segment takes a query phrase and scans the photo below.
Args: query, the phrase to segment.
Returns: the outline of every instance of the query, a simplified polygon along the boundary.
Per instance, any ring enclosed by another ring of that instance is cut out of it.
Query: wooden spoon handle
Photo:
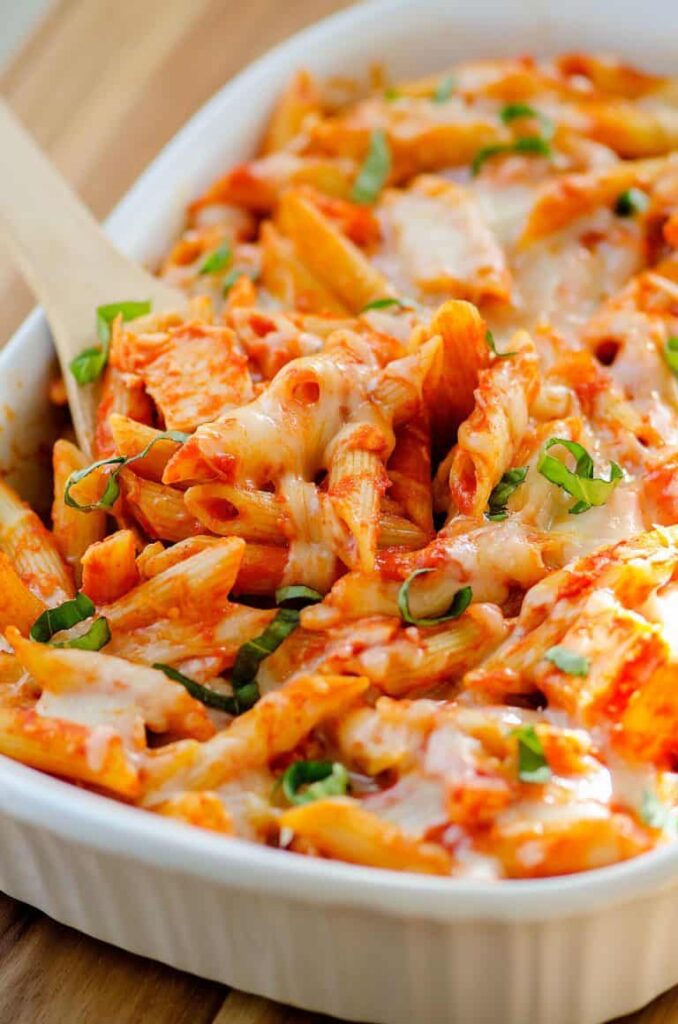
[[[185,297],[126,258],[113,246],[89,211],[52,166],[4,102],[0,101],[0,230],[19,266],[45,310],[50,325],[65,381],[73,421],[79,444],[89,457],[92,453],[97,392],[96,385],[79,386],[68,369],[70,361],[84,349],[96,344],[95,313],[97,305],[130,300],[151,300],[154,312],[180,308],[185,304]]]

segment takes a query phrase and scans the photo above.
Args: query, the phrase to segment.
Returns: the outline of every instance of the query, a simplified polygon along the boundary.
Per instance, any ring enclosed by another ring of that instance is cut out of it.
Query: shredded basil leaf
[[[231,677],[234,689],[238,689],[246,684],[254,681],[261,662],[276,650],[287,636],[296,629],[299,624],[300,615],[298,610],[289,608],[281,608],[265,630],[259,636],[247,641],[239,648]]]
[[[664,350],[664,356],[667,364],[674,375],[678,378],[678,336],[671,336],[667,341]]]
[[[370,204],[376,201],[383,186],[388,178],[391,167],[391,156],[390,149],[385,132],[381,129],[376,129],[371,132],[368,151],[357,177],[353,185],[351,196],[352,200],[359,204]]]
[[[443,103],[450,99],[453,93],[455,85],[455,81],[453,75],[449,74],[440,81],[432,96],[432,102],[437,103]]]
[[[233,256],[233,252],[232,247],[229,241],[225,240],[217,248],[207,255],[199,267],[198,272],[201,275],[218,273],[223,270],[231,263]]]
[[[349,778],[347,770],[341,763],[315,760],[301,760],[291,763],[280,779],[284,795],[291,804],[305,804],[319,799],[346,794],[349,784]]]
[[[90,347],[79,353],[69,364],[69,368],[77,383],[82,386],[93,382],[101,375],[107,363],[109,352],[107,347]]]
[[[548,141],[542,136],[525,136],[516,140],[511,147],[512,151],[519,154],[524,153],[535,154],[550,157],[552,153],[551,147]]]
[[[82,635],[66,641],[60,642],[52,642],[52,646],[60,648],[72,648],[93,651],[98,651],[111,641],[111,634],[109,624],[105,616],[95,620],[87,632]]]
[[[486,161],[494,156],[502,154],[535,154],[550,157],[553,151],[547,139],[542,136],[523,136],[510,143],[498,143],[482,147],[476,154],[471,165],[472,176],[477,176]]]
[[[517,351],[512,351],[501,353],[497,350],[495,341],[492,333],[489,329],[486,330],[485,339],[487,345],[491,352],[495,357],[500,359],[507,358],[517,355]]]
[[[605,504],[624,475],[622,469],[614,462],[610,463],[610,480],[594,477],[594,466],[592,458],[583,446],[568,439],[554,438],[548,441],[538,463],[537,469],[546,479],[560,487],[577,500],[568,510],[570,514],[576,515],[588,510],[593,506],[600,506]],[[575,471],[571,471],[559,460],[546,454],[546,450],[555,445],[563,445],[576,459]]]
[[[565,673],[572,676],[587,677],[590,667],[588,659],[584,656],[561,645],[556,645],[547,650],[544,657]]]
[[[384,94],[384,99],[389,102],[392,102],[401,98],[402,94],[396,87],[390,86],[385,89]]]
[[[318,591],[304,585],[289,585],[275,590],[275,601],[278,606],[282,606],[293,603],[294,607],[298,609],[311,604],[317,603],[323,600],[323,595]]]
[[[508,514],[506,507],[509,498],[524,481],[528,471],[528,465],[509,470],[504,473],[498,483],[493,489],[490,495],[486,514],[486,518],[493,521],[499,521],[507,518]]]
[[[542,743],[533,725],[518,727],[513,733],[516,737],[518,746],[518,773],[520,780],[524,782],[542,784],[548,782],[551,777],[551,771],[546,758]]]
[[[411,308],[401,299],[394,297],[384,297],[372,301],[368,303],[359,311],[359,315],[372,310],[377,310],[384,309],[395,306],[401,309]]]
[[[275,617],[259,636],[245,642],[238,650],[231,677],[231,681],[238,699],[242,702],[244,690],[251,687],[251,704],[260,698],[256,678],[260,663],[277,649],[284,640],[298,627],[300,619],[300,608],[322,600],[322,594],[308,587],[301,585],[290,585],[276,590],[276,604],[281,605],[293,603],[298,607],[280,607]]]
[[[108,362],[110,341],[110,325],[120,313],[125,321],[130,321],[151,312],[151,301],[129,301],[98,306],[96,312],[96,328],[100,346],[89,347],[78,354],[69,365],[69,369],[79,385],[83,386],[98,379]]]
[[[536,110],[529,105],[521,102],[507,103],[501,110],[499,115],[501,120],[507,125],[514,120],[527,117],[538,118],[539,116]]]
[[[621,217],[630,217],[638,213],[642,213],[648,208],[649,202],[649,197],[645,192],[635,187],[632,187],[620,193],[615,203],[614,212]]]
[[[160,433],[149,442],[142,451],[133,456],[115,456],[98,461],[80,470],[73,471],[66,482],[64,494],[64,500],[65,504],[80,511],[87,512],[98,510],[107,510],[113,507],[120,494],[120,489],[117,477],[123,468],[145,457],[156,443],[162,440],[171,440],[182,444],[186,442],[191,435],[178,431],[165,431]],[[71,495],[71,490],[73,486],[97,469],[106,466],[114,467],[107,479],[106,485],[102,494],[96,502],[86,505],[79,504]]]
[[[410,574],[400,587],[397,599],[398,607],[402,620],[406,623],[422,627],[430,627],[459,618],[471,603],[473,594],[470,586],[463,587],[456,592],[447,611],[440,616],[428,618],[424,617],[418,618],[412,615],[409,605],[409,590],[412,583],[418,576],[432,572],[433,568],[422,568],[414,571]]]
[[[222,293],[225,298],[239,279],[244,276],[248,277],[254,282],[258,280],[259,276],[259,272],[253,268],[245,270],[237,268],[233,268],[224,278],[222,288]]]
[[[30,639],[42,643],[47,643],[53,635],[63,630],[68,629],[92,616],[95,612],[95,605],[86,594],[79,591],[75,598],[66,602],[54,609],[48,609],[40,615],[31,628],[29,635]]]
[[[154,663],[152,667],[161,671],[170,679],[182,685],[191,696],[206,706],[235,716],[241,713],[241,708],[237,692],[234,696],[222,694],[209,688],[186,676],[171,666],[161,663]]]
[[[541,123],[542,129],[542,133],[541,137],[543,141],[549,141],[553,136],[555,132],[555,126],[550,118],[542,114],[534,108],[529,105],[524,103],[517,102],[506,104],[502,109],[499,115],[504,124],[510,124],[512,121],[524,118],[532,118],[536,119]]]
[[[41,614],[31,628],[29,635],[30,639],[42,643],[51,643],[52,646],[62,648],[76,648],[97,651],[107,644],[111,638],[109,625],[105,618],[96,619],[87,632],[80,636],[63,642],[52,642],[51,638],[57,633],[71,628],[95,614],[95,605],[86,594],[79,591],[75,598],[67,601],[56,608],[47,610]]]
[[[667,807],[652,791],[645,790],[642,795],[640,817],[649,826],[678,836],[678,808]]]

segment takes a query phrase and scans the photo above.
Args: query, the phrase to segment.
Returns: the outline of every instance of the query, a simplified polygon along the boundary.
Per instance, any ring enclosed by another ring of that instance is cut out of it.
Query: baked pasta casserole
[[[578,872],[634,857],[678,835],[678,81],[630,68],[612,57],[576,53],[545,62],[527,58],[470,62],[420,80],[393,83],[376,67],[367,86],[297,73],[279,98],[255,158],[232,168],[189,205],[185,228],[157,272],[188,296],[185,309],[156,315],[142,296],[114,296],[93,315],[92,344],[68,368],[81,387],[100,389],[96,436],[87,455],[66,434],[53,445],[54,499],[50,529],[0,480],[0,752],[31,766],[180,822],[303,854],[398,870],[481,879],[512,879]],[[63,381],[53,381],[52,400],[64,402]]]

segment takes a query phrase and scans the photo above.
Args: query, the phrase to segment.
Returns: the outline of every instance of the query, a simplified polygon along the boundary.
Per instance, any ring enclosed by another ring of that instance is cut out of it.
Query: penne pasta
[[[72,576],[59,551],[54,537],[44,526],[38,517],[7,484],[0,480],[0,550],[6,554],[15,567],[19,575],[36,596],[50,606],[60,603],[75,594]]]
[[[92,544],[102,540],[106,531],[106,517],[104,512],[84,516],[68,506],[64,500],[66,484],[71,474],[84,468],[87,464],[85,457],[74,444],[64,439],[58,439],[53,448],[54,500],[52,508],[52,517],[54,538],[62,556],[73,572],[76,582],[80,583],[82,579],[82,559],[85,552]],[[87,503],[96,500],[95,481],[89,478],[80,484],[80,502]],[[91,481],[92,489],[89,494],[84,493],[87,485]]]
[[[121,530],[89,546],[82,557],[82,590],[97,604],[105,604],[114,601],[131,589],[139,582],[140,576],[136,560],[137,546],[135,534],[129,530]]]
[[[324,855],[354,863],[397,870],[437,875],[451,875],[453,865],[449,853],[441,846],[412,839],[395,826],[368,812],[350,800],[323,800],[285,812],[281,819],[281,826],[292,831],[297,838],[307,841]]]
[[[186,308],[149,313],[145,301],[113,302],[97,309],[98,348],[87,350],[71,366],[76,381],[101,376],[92,466],[66,435],[53,448],[54,499],[50,526],[0,480],[0,753],[178,822],[303,855],[444,877],[541,878],[611,865],[675,839],[678,690],[675,628],[678,591],[678,79],[632,67],[613,55],[570,53],[543,61],[527,56],[474,60],[410,81],[391,81],[384,68],[373,69],[368,86],[295,72],[273,106],[259,149],[192,199],[184,227],[159,265],[159,276],[186,295]],[[63,380],[48,390],[63,405]]]

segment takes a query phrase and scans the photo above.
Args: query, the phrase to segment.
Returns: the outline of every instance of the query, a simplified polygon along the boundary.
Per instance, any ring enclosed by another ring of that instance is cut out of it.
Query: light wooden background
[[[178,127],[221,84],[260,53],[303,26],[349,4],[344,0],[67,0],[59,1],[0,80],[1,90],[61,170],[99,217],[103,217]],[[127,954],[87,938],[0,894],[0,1024],[314,1024],[328,1020],[241,994]],[[0,347],[30,308],[31,297],[0,252]],[[678,993],[678,989],[626,1020],[627,1024],[678,1024]]]

